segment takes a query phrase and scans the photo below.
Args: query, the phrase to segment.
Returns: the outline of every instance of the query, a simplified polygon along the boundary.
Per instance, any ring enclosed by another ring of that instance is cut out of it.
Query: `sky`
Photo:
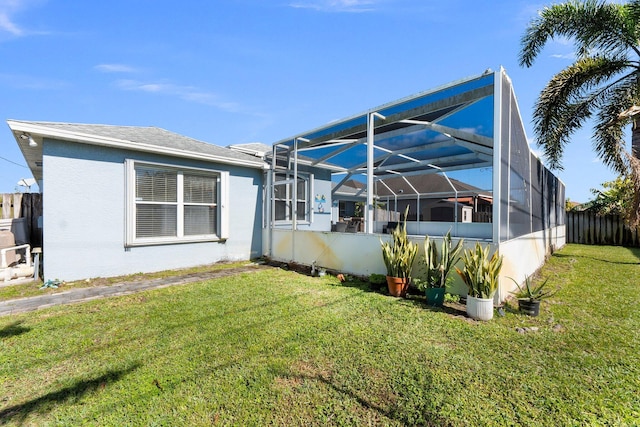
[[[220,146],[251,142],[268,144],[395,100],[492,69],[504,68],[512,81],[531,148],[537,151],[530,119],[535,101],[548,79],[573,61],[573,46],[565,40],[550,42],[530,69],[518,66],[519,41],[528,23],[546,3],[516,0],[187,0],[122,0],[94,1],[42,0],[0,0],[0,115],[5,127],[0,126],[0,193],[22,190],[17,181],[32,176],[7,125],[6,119],[139,126],[154,126]],[[590,190],[617,176],[598,161],[590,140],[591,128],[576,133],[564,154],[562,171],[553,171],[566,184],[566,197],[582,203],[593,198]]]

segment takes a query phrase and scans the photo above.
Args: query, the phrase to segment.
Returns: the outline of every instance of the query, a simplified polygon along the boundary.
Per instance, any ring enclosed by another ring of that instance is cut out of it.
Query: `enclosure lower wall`
[[[503,300],[507,298],[510,292],[516,289],[516,284],[509,278],[512,278],[520,283],[524,282],[525,277],[534,274],[545,262],[546,258],[556,250],[562,247],[566,244],[566,230],[564,225],[530,234],[504,242],[500,243],[498,252],[504,256],[498,300]]]
[[[265,247],[265,252],[274,260],[284,262],[294,262],[306,265],[314,265],[339,272],[364,276],[375,273],[387,274],[381,251],[381,240],[390,240],[391,236],[376,234],[323,232],[280,230],[275,229],[270,232],[266,229],[263,241],[268,242],[270,237],[272,241],[271,252]],[[484,246],[489,245],[492,253],[498,250],[504,257],[503,267],[500,277],[500,286],[495,298],[496,303],[503,301],[515,287],[510,277],[522,281],[525,275],[530,275],[543,265],[547,255],[565,245],[565,227],[562,226],[521,237],[498,245],[469,237],[464,238],[464,249],[472,248],[479,241]],[[423,246],[424,238],[421,234],[409,238],[418,245],[419,250],[413,273],[413,277],[421,277],[424,270],[424,251]],[[447,292],[466,296],[466,287],[457,274],[453,273],[453,283],[447,288]],[[440,245],[441,239],[435,237],[436,244]]]
[[[386,241],[392,240],[390,235],[354,233],[323,232],[280,230],[274,229],[271,234],[272,242],[272,250],[269,255],[274,260],[284,262],[294,262],[306,265],[314,265],[339,272],[363,276],[367,276],[374,273],[379,274],[387,274],[381,251],[381,240]],[[424,235],[410,236],[410,240],[417,244],[419,249],[413,272],[413,277],[422,277],[424,269],[424,251],[423,247]],[[454,283],[447,288],[448,292],[462,295],[466,294],[466,288],[457,274],[453,273]],[[467,238],[464,243],[464,248],[472,248],[478,240]],[[269,231],[265,230],[264,242],[269,242]],[[436,244],[440,245],[441,239],[435,238]],[[489,244],[494,252],[497,245]],[[267,247],[265,253],[270,253]]]

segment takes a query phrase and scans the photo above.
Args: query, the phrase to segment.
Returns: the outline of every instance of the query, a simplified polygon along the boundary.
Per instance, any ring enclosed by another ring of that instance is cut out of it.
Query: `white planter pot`
[[[477,320],[487,321],[493,319],[493,299],[486,299],[467,296],[466,307],[467,315],[472,318]]]

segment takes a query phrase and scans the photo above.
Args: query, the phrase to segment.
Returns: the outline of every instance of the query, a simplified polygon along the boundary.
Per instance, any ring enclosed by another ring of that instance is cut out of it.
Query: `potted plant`
[[[411,273],[418,249],[418,245],[409,240],[406,229],[406,219],[408,206],[405,213],[405,219],[402,225],[395,228],[392,233],[392,242],[387,242],[381,240],[382,254],[387,270],[387,283],[390,295],[405,297],[411,278]]]
[[[463,271],[456,267],[457,272],[467,286],[468,290],[467,303],[466,301],[467,314],[472,318],[478,320],[490,320],[493,316],[493,297],[498,287],[498,280],[503,258],[496,253],[489,257],[490,249],[489,244],[484,248],[477,241],[474,250],[469,249],[465,251],[462,258],[464,263]]]
[[[525,280],[522,286],[512,278],[509,278],[517,285],[518,291],[512,292],[512,293],[518,300],[519,310],[523,313],[532,316],[538,316],[541,301],[554,295],[558,290],[550,290],[545,288],[548,281],[548,278],[538,285],[532,285],[530,276],[525,276]]]
[[[428,303],[433,306],[442,306],[444,301],[444,297],[446,286],[451,280],[450,273],[456,263],[460,259],[459,254],[462,249],[463,240],[461,238],[455,246],[453,246],[450,231],[443,237],[440,253],[438,250],[436,243],[427,235],[424,242],[424,260],[426,267],[426,286],[425,293]]]

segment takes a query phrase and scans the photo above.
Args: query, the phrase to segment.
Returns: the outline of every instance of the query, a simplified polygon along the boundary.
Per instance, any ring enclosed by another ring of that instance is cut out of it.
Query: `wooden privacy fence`
[[[567,212],[566,226],[567,238],[567,243],[574,243],[598,245],[614,245],[632,247],[640,247],[640,234],[638,229],[634,230],[630,229],[619,216],[611,215],[600,216],[590,212]]]

